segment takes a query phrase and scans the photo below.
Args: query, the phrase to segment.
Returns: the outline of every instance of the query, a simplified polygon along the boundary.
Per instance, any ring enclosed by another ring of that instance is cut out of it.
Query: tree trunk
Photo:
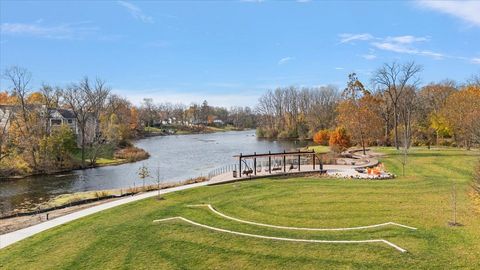
[[[390,145],[389,134],[390,130],[389,129],[389,122],[387,119],[385,126],[385,146],[389,146]]]
[[[362,132],[361,137],[361,142],[363,153],[363,155],[366,155],[365,142],[364,137]]]
[[[396,106],[393,107],[394,121],[394,140],[396,141],[394,141],[396,149],[399,150],[398,137],[398,115]]]
[[[82,168],[85,168],[85,128],[82,128],[81,141],[81,164]]]

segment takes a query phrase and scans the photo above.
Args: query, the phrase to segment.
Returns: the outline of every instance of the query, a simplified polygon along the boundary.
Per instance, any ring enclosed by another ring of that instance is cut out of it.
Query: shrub
[[[337,127],[330,135],[329,141],[329,145],[331,150],[336,153],[340,153],[346,150],[347,149],[351,146],[350,138],[347,134],[346,130],[342,127]]]
[[[129,161],[130,162],[142,160],[146,159],[150,156],[149,155],[145,150],[132,146],[133,147],[128,147],[123,149],[117,150],[114,155],[114,158],[119,159],[125,159]]]
[[[273,129],[257,128],[256,133],[257,137],[262,138],[276,138],[278,133],[277,131]]]
[[[318,144],[326,146],[329,144],[330,135],[330,131],[326,129],[322,130],[321,130],[315,133],[313,137],[313,141]]]
[[[264,138],[265,136],[265,130],[262,128],[260,127],[256,129],[256,136],[260,138]]]
[[[279,133],[277,136],[280,139],[290,139],[297,138],[298,136],[298,134],[296,130],[294,129],[290,130],[285,130]]]

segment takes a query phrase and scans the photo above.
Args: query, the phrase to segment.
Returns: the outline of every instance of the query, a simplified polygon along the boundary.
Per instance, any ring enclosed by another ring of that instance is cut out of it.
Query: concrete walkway
[[[158,195],[158,191],[153,191],[141,194],[98,205],[69,214],[29,227],[5,234],[0,235],[0,250],[12,244],[44,231],[69,222],[98,212],[118,206]],[[208,181],[204,182],[181,186],[165,189],[160,191],[160,194],[165,194],[177,191],[184,190],[207,185]]]

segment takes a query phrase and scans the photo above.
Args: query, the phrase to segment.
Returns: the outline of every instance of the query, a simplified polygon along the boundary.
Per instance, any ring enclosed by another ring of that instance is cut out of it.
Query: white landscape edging
[[[280,226],[268,224],[254,222],[240,219],[229,216],[222,213],[214,209],[211,204],[202,204],[198,205],[189,205],[189,207],[207,207],[213,212],[218,215],[228,219],[243,223],[260,226],[281,229],[294,230],[317,231],[339,231],[358,230],[374,228],[386,226],[397,226],[405,228],[412,230],[417,230],[417,228],[397,223],[393,222],[388,222],[384,223],[365,226],[352,227],[340,228],[308,228],[296,227]]]
[[[403,253],[408,251],[386,240],[382,239],[358,240],[326,240],[306,239],[302,239],[288,238],[267,236],[245,233],[234,231],[213,227],[195,222],[183,217],[177,216],[178,217],[173,217],[156,220],[153,221],[154,223],[167,221],[174,220],[178,219],[191,224],[197,226],[205,228],[216,231],[228,233],[236,235],[265,239],[274,240],[294,242],[315,243],[322,243],[345,244],[371,243],[383,243],[388,245]]]

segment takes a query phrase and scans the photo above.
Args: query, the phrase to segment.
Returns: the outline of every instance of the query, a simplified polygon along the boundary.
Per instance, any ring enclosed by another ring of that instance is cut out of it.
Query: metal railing
[[[232,172],[235,170],[237,170],[237,165],[235,164],[227,164],[227,165],[217,168],[213,170],[208,173],[208,178],[210,179],[214,177],[225,173]]]
[[[208,173],[208,178],[210,179],[216,176],[230,172],[237,171],[238,164],[228,164],[221,167],[216,168]],[[283,159],[273,159],[271,162],[271,169],[279,167],[283,168]],[[268,168],[268,160],[258,160],[257,163],[257,169],[264,169]],[[242,169],[246,168],[253,169],[254,167],[253,161],[242,161]],[[288,166],[293,165],[298,166],[298,161],[297,157],[292,159],[287,159],[285,165]],[[301,165],[309,165],[313,163],[307,158],[301,157],[300,162]]]

